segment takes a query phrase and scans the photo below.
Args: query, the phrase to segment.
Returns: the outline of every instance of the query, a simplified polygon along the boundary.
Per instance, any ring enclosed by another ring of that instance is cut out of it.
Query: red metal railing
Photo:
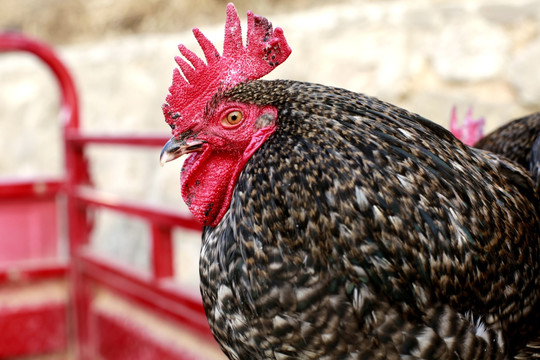
[[[78,359],[95,359],[102,345],[96,344],[91,328],[92,287],[96,285],[102,286],[127,299],[173,319],[184,327],[213,342],[200,300],[200,295],[180,288],[172,279],[174,274],[172,236],[173,228],[200,230],[200,226],[193,218],[157,207],[132,202],[101,193],[92,188],[84,149],[88,145],[107,145],[161,147],[170,136],[107,136],[82,134],[79,129],[79,110],[78,99],[74,83],[68,71],[52,50],[40,42],[15,34],[0,35],[0,52],[17,50],[31,52],[45,62],[56,76],[61,90],[61,120],[64,139],[65,165],[65,177],[59,181],[43,182],[45,191],[51,197],[62,191],[66,196],[67,218],[69,245],[69,275],[74,327],[76,331],[76,343]],[[140,272],[94,254],[88,250],[91,215],[94,209],[105,209],[142,219],[149,224],[151,231],[152,250],[151,259],[151,273]],[[36,195],[36,182],[0,185],[0,196]],[[66,270],[60,264],[22,271],[20,276],[55,276]],[[10,272],[0,272],[0,283],[10,278]],[[107,356],[100,352],[102,358]]]

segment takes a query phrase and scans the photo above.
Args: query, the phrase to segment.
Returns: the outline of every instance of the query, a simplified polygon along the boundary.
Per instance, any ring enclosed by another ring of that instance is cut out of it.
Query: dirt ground
[[[195,1],[165,0],[0,0],[0,31],[21,31],[52,44],[59,45],[81,42],[91,42],[128,34],[153,32],[158,33],[176,32],[191,27],[195,24],[202,26],[222,21],[226,4],[230,1],[222,0],[199,0]],[[321,0],[312,1],[308,0],[260,0],[255,3],[248,0],[238,0],[234,2],[241,15],[251,8],[267,16],[277,12],[288,12],[327,3]]]

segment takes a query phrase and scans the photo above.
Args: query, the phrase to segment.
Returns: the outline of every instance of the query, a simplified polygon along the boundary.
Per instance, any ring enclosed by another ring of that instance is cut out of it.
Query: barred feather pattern
[[[234,101],[276,106],[279,112],[277,130],[253,155],[240,175],[227,213],[215,228],[204,228],[200,262],[201,292],[210,327],[225,353],[232,359],[507,359],[517,354],[539,324],[532,316],[538,313],[540,286],[539,217],[534,202],[538,203],[531,179],[521,167],[496,154],[467,147],[441,127],[421,117],[371,97],[331,87],[291,81],[256,81],[235,86],[223,94],[217,94],[213,102]]]

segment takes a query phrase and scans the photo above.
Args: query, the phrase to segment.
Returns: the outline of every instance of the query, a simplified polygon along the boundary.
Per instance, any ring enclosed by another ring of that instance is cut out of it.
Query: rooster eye
[[[242,121],[243,117],[243,116],[242,112],[238,111],[230,111],[222,120],[222,125],[226,127],[230,127],[238,124]]]

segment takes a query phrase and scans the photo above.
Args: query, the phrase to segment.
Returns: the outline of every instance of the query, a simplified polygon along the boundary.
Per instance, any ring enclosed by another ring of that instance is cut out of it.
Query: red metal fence
[[[43,44],[18,34],[0,34],[0,51],[25,51],[34,54],[46,64],[57,78],[61,94],[60,109],[65,158],[65,174],[61,179],[0,180],[0,358],[4,358],[53,353],[61,358],[96,359],[198,359],[219,357],[219,351],[210,333],[198,293],[183,289],[174,282],[172,231],[177,228],[200,230],[200,226],[190,217],[160,208],[132,202],[101,193],[92,186],[85,149],[89,145],[110,145],[159,148],[168,140],[168,136],[107,136],[83,134],[80,130],[77,92],[69,72],[51,49]],[[92,212],[101,208],[145,220],[151,229],[151,273],[142,272],[89,251],[89,235],[92,225]],[[66,235],[69,241],[69,257],[65,259],[58,255],[59,239]],[[25,292],[38,292],[27,306],[16,301]],[[57,217],[64,217],[67,224],[67,234],[63,234]]]

